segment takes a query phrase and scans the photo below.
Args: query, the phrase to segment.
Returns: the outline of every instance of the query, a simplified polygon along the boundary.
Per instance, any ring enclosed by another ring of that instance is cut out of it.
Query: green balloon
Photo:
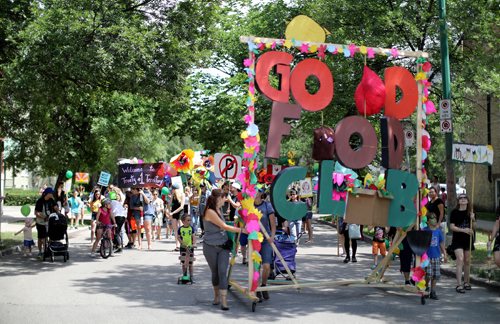
[[[113,191],[109,193],[109,198],[112,200],[116,200],[117,198],[116,193]]]
[[[168,187],[163,187],[161,190],[162,195],[168,195],[170,191]]]
[[[21,208],[21,214],[26,217],[30,215],[31,211],[30,207],[28,206],[30,205],[23,205]]]
[[[69,179],[73,177],[73,172],[70,170],[69,169],[66,173],[66,178]]]

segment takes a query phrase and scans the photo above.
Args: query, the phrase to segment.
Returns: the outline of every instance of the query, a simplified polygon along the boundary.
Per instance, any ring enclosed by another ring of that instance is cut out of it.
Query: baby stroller
[[[50,256],[51,262],[54,262],[54,256],[63,256],[65,263],[68,259],[69,261],[68,243],[67,224],[67,220],[65,216],[59,213],[53,213],[49,216],[48,225],[48,239],[45,244],[45,249],[43,257],[43,261]]]
[[[287,264],[292,274],[294,275],[296,270],[296,265],[295,258],[297,251],[297,246],[293,237],[281,231],[276,231],[275,240],[275,244],[278,250]],[[286,280],[293,280],[288,275],[286,271],[285,267],[277,255],[274,255],[273,268],[274,279],[279,275],[283,276]]]

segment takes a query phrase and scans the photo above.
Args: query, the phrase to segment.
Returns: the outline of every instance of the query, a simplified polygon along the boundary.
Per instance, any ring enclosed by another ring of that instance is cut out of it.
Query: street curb
[[[496,281],[489,281],[488,279],[484,278],[471,274],[470,279],[471,283],[475,284],[475,285],[491,289],[500,291],[500,283]],[[441,267],[440,270],[441,274],[445,275],[452,278],[456,278],[456,272],[455,272],[449,268]],[[317,219],[318,223],[331,226],[331,227],[336,228],[331,222],[326,221]],[[363,235],[363,241],[371,244],[372,238],[366,235]]]
[[[14,254],[14,252],[21,252],[22,250],[23,245],[17,245],[0,251],[0,257],[8,256]],[[68,233],[68,239],[72,238],[73,237],[78,233],[79,233],[89,229],[87,228],[83,228]]]

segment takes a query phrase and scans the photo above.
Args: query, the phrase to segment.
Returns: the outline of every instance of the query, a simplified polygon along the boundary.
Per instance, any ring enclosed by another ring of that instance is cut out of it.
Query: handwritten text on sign
[[[152,164],[122,164],[118,166],[118,186],[124,188],[136,186],[141,187],[162,187],[163,177],[158,174],[163,167],[163,163],[156,163]]]

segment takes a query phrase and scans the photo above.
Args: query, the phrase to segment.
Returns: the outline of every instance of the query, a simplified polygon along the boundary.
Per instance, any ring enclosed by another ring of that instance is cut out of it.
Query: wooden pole
[[[470,277],[470,272],[472,260],[472,244],[474,232],[473,231],[473,222],[469,215],[468,214],[470,224],[470,228],[471,232],[469,242],[469,254],[470,254],[469,258],[468,271]],[[474,213],[474,202],[475,182],[475,169],[476,165],[477,164],[473,163],[472,174],[472,183],[471,204],[471,213]]]

